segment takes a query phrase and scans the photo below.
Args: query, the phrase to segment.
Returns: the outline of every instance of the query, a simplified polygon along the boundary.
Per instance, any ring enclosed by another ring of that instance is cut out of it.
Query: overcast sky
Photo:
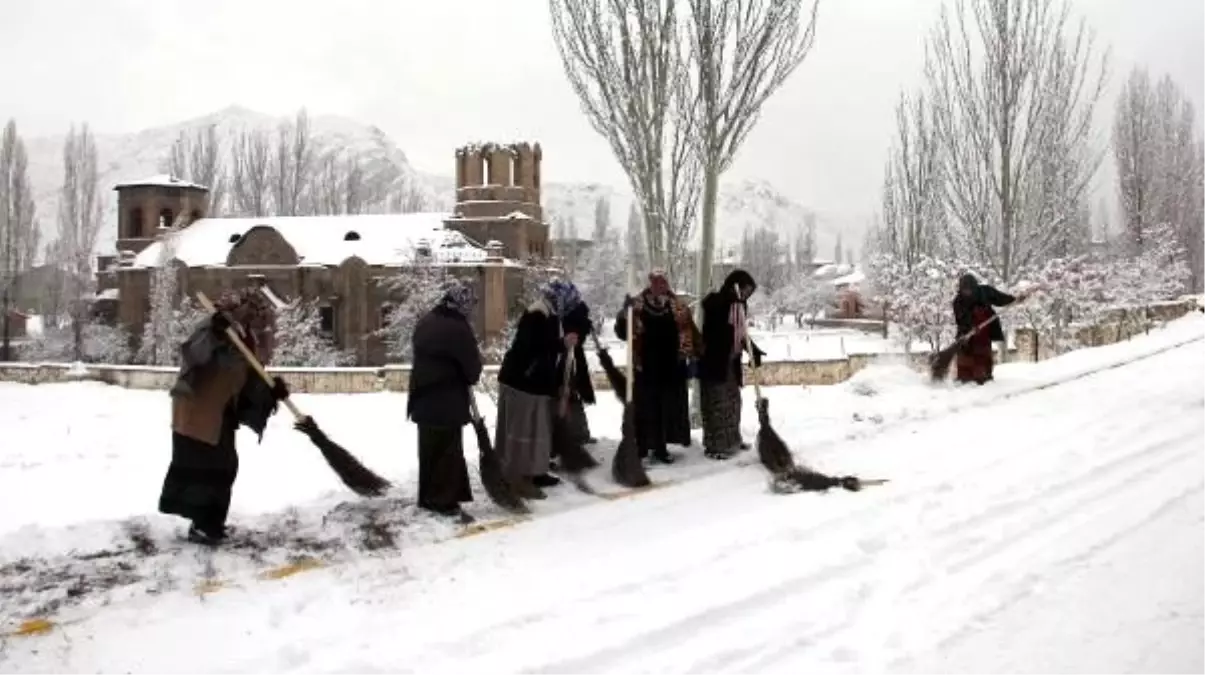
[[[453,147],[471,140],[539,140],[545,148],[545,175],[552,180],[625,182],[605,144],[589,126],[564,78],[551,35],[545,0],[342,0],[338,3],[253,0],[3,0],[0,19],[0,119],[15,117],[24,136],[62,133],[71,121],[89,121],[98,132],[127,132],[199,116],[233,104],[282,115],[305,105],[314,113],[346,115],[386,130],[420,169],[451,175]],[[729,176],[767,180],[797,200],[830,213],[867,213],[875,208],[885,148],[892,132],[892,109],[900,89],[919,79],[923,34],[935,19],[941,0],[822,0],[816,46],[808,59],[768,105]],[[1077,0],[1075,5],[1112,49],[1113,86],[1138,62],[1175,77],[1202,111],[1205,97],[1205,3],[1201,0]]]

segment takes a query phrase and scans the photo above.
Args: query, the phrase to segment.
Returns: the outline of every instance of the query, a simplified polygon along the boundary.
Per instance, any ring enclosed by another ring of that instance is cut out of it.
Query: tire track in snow
[[[937,557],[953,555],[967,528],[988,529],[991,524],[1013,519],[1019,514],[1045,526],[1031,529],[1020,540],[1029,543],[1018,553],[1017,540],[999,536],[973,554],[948,562],[946,572],[972,574],[1002,555],[1016,557],[1029,550],[1042,547],[1071,527],[1066,519],[1079,513],[1081,521],[1086,508],[1116,496],[1121,488],[1146,485],[1140,478],[1167,474],[1169,468],[1179,469],[1184,461],[1196,456],[1197,451],[1159,452],[1184,447],[1183,442],[1197,432],[1174,429],[1157,437],[1132,433],[1149,427],[1146,421],[1128,417],[1130,436],[1152,440],[1136,449],[1120,452],[1089,465],[1072,477],[1044,487],[1023,496],[990,503],[983,510],[918,534],[952,541]],[[666,650],[682,654],[675,638],[722,629],[723,619],[749,621],[743,612],[756,610],[764,613],[783,602],[797,602],[792,596],[814,584],[838,582],[855,576],[877,562],[866,556],[858,560],[844,560],[809,574],[793,577],[735,602],[714,606],[617,645],[546,666],[538,672],[607,670],[611,666],[622,667],[628,656],[639,652],[641,663],[656,670],[656,647],[651,655],[642,643],[667,644]],[[687,672],[724,670],[759,671],[792,651],[839,636],[856,622],[859,613],[855,608],[842,620],[812,626],[807,630],[759,643],[777,642],[779,646],[766,651],[749,644],[712,655],[689,667]],[[855,520],[875,507],[852,511],[803,530],[813,532],[843,521]],[[888,504],[927,498],[926,491],[915,490],[892,498]],[[1058,437],[1074,437],[1083,431],[1067,423]],[[993,464],[1025,462],[1025,458],[1013,455]],[[925,579],[905,589],[905,593],[912,593],[929,583]],[[660,577],[632,585],[657,585]],[[878,528],[868,538],[884,535],[887,528]],[[1072,495],[1055,502],[1055,508],[1048,502],[1065,494]],[[753,652],[761,653],[746,659]]]

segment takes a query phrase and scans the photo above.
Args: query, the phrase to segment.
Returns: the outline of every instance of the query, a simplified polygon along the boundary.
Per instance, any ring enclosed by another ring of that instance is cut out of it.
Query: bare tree
[[[1092,117],[1105,80],[1107,53],[1098,59],[1093,34],[1082,20],[1070,26],[1068,0],[953,0],[953,12],[947,4],[928,42],[925,71],[927,86],[938,114],[936,123],[943,154],[947,214],[952,224],[950,245],[959,256],[986,264],[1006,284],[1024,268],[1040,264],[1052,249],[1067,218],[1083,211],[1076,201],[1098,166],[1100,155],[1092,150]]]
[[[351,215],[369,212],[374,205],[384,200],[384,189],[375,189],[369,184],[362,160],[355,153],[348,153],[345,157],[336,151],[328,151],[319,159],[308,191],[309,206],[304,210],[311,215]]]
[[[227,178],[222,149],[216,125],[211,125],[190,134],[186,131],[181,132],[162,164],[162,170],[169,174],[204,186],[209,189],[208,215],[216,216],[221,214],[226,200]]]
[[[702,166],[702,220],[696,290],[701,294],[710,288],[720,176],[729,168],[738,151],[755,125],[763,105],[803,61],[813,45],[819,0],[812,0],[806,9],[804,0],[689,0],[690,11],[684,27],[690,47],[689,62],[695,104],[690,108],[697,116],[693,138]]]
[[[1201,288],[1203,238],[1201,184],[1203,180],[1200,144],[1195,128],[1195,108],[1170,78],[1165,77],[1154,87],[1146,69],[1134,69],[1118,97],[1112,139],[1118,179],[1117,187],[1123,216],[1127,253],[1136,256],[1161,243],[1148,241],[1157,227],[1167,225],[1176,238],[1187,254],[1190,272],[1189,285],[1195,289]]]
[[[0,361],[12,361],[10,347],[10,320],[15,298],[21,297],[20,276],[32,266],[39,244],[39,230],[36,218],[36,211],[28,174],[28,160],[24,143],[18,133],[15,121],[9,120],[0,139],[0,276],[2,339],[0,343]]]
[[[896,140],[889,152],[882,189],[881,221],[877,225],[873,240],[877,253],[889,253],[908,268],[923,256],[935,254],[938,241],[943,240],[946,230],[944,196],[944,172],[939,134],[935,123],[936,111],[922,90],[914,96],[902,95],[896,109]]]
[[[676,0],[550,0],[554,36],[567,77],[592,127],[606,139],[632,187],[644,222],[646,251],[650,263],[673,272],[693,226],[700,183],[700,164],[691,139],[695,132],[686,49],[682,44],[679,15]]]
[[[230,205],[236,216],[255,217],[268,216],[270,209],[271,144],[265,132],[256,130],[240,132],[231,149],[232,182]]]
[[[292,123],[283,123],[278,127],[276,145],[272,154],[269,171],[273,209],[276,216],[292,216],[305,215],[308,196],[320,154],[312,136],[307,113],[303,108]]]
[[[94,140],[86,123],[77,131],[73,125],[66,139],[63,152],[64,176],[59,199],[57,254],[61,257],[56,262],[65,274],[65,299],[72,324],[74,359],[83,360],[83,328],[87,318],[87,297],[92,285],[92,257],[102,219],[102,201],[99,191],[98,157]]]

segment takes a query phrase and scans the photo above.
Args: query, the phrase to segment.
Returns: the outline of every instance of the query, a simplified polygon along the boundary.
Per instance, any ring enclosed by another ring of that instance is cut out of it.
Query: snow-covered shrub
[[[275,334],[275,346],[271,365],[279,367],[295,366],[306,367],[329,367],[355,365],[355,354],[348,351],[342,351],[321,331],[321,315],[316,302],[306,302],[299,299],[278,309]]]
[[[420,263],[399,269],[397,273],[381,282],[388,292],[391,299],[391,305],[386,316],[385,325],[375,333],[384,340],[389,358],[402,362],[408,362],[413,354],[411,341],[417,321],[435,306],[441,295],[441,286],[447,278],[447,269],[441,265],[430,263]]]
[[[81,325],[82,334],[83,358],[84,363],[129,364],[132,357],[128,333],[119,326],[112,326],[96,322],[89,322]],[[41,334],[33,338],[21,348],[20,355],[23,361],[40,362],[71,362],[74,358],[74,339],[70,326],[61,328],[47,326]]]
[[[152,302],[152,310],[145,323],[136,358],[137,362],[148,365],[179,365],[180,346],[208,314],[191,298],[186,297],[176,306],[165,304],[160,300]]]

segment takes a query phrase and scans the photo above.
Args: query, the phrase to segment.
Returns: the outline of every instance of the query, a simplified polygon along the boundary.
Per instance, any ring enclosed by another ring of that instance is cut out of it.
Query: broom
[[[500,460],[492,445],[484,420],[478,410],[474,389],[469,387],[469,398],[472,423],[477,439],[479,455],[478,468],[483,487],[491,500],[506,511],[517,514],[530,514],[530,510],[505,479]]]
[[[600,364],[602,366],[612,390],[615,393],[621,404],[625,403],[624,393],[627,388],[627,381],[625,376],[616,366],[607,349],[601,345],[597,335],[592,333],[591,335],[596,349]]]
[[[849,491],[859,491],[862,487],[886,483],[886,479],[862,479],[854,476],[832,477],[808,468],[797,465],[790,450],[771,425],[768,410],[769,402],[761,394],[758,372],[750,336],[745,332],[745,347],[750,355],[751,377],[755,393],[755,404],[758,414],[759,427],[756,442],[759,459],[771,474],[773,491],[783,493],[802,491],[822,491],[839,486]]]
[[[941,382],[947,378],[950,366],[959,350],[974,336],[981,330],[998,319],[998,314],[993,316],[977,325],[969,332],[953,341],[950,345],[930,356],[930,374],[932,382]]]
[[[330,440],[317,426],[311,418],[303,413],[289,397],[282,401],[296,419],[299,429],[303,431],[320,451],[328,464],[346,486],[358,494],[364,496],[378,496],[392,485],[366,467],[344,448]],[[270,388],[275,385],[274,381],[254,354],[239,337],[232,327],[226,327],[225,332],[228,339],[239,351],[247,362]],[[214,313],[218,310],[204,293],[198,292],[197,297],[202,307],[209,313]]]
[[[571,385],[576,363],[573,350],[568,350],[565,361],[564,374],[557,410],[553,420],[553,452],[558,457],[561,469],[566,473],[575,474],[598,466],[598,462],[580,444],[570,427],[569,412],[569,398],[571,394]]]
[[[635,410],[632,402],[633,396],[634,369],[633,340],[634,329],[633,320],[633,309],[630,304],[627,310],[627,353],[626,376],[621,440],[617,448],[612,464],[612,476],[616,483],[629,488],[647,487],[651,484],[639,455],[635,430]]]

